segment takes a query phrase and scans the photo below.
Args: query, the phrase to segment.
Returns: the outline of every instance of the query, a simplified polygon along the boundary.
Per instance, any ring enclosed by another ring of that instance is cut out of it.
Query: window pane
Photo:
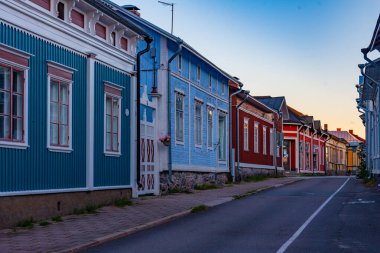
[[[113,117],[112,128],[112,132],[114,133],[118,133],[118,119],[117,117]]]
[[[68,127],[66,126],[60,125],[60,145],[67,145],[68,143]]]
[[[111,108],[112,102],[112,98],[108,97],[106,99],[106,114],[111,115],[111,110],[112,106]]]
[[[106,148],[107,150],[111,150],[111,135],[112,134],[108,133],[106,135]]]
[[[111,116],[108,116],[107,114],[106,119],[106,132],[109,133],[111,132]]]
[[[0,113],[4,114],[8,114],[9,116],[10,110],[10,106],[9,108],[10,100],[9,92],[0,92]]]
[[[220,115],[219,120],[219,140],[219,160],[226,160],[225,150],[226,150],[225,125],[225,117],[221,117]]]
[[[13,116],[23,117],[23,97],[19,95],[13,95],[13,99],[12,104],[13,104],[12,111]]]
[[[59,86],[57,82],[53,81],[51,81],[50,94],[50,100],[53,101],[58,102],[58,86]]]
[[[10,129],[9,118],[8,116],[0,116],[0,138],[3,139],[9,138],[9,133]]]
[[[3,67],[0,66],[0,89],[10,90],[10,69]]]
[[[118,151],[118,136],[117,134],[113,134],[112,146],[112,150],[114,151]]]
[[[23,93],[23,85],[22,81],[23,77],[22,72],[17,71],[13,71],[13,86],[12,88],[13,92],[19,93]]]
[[[56,124],[50,124],[50,143],[53,145],[57,145],[58,143],[58,125]]]
[[[56,103],[51,102],[50,105],[50,122],[54,123],[58,123],[58,104]]]
[[[69,105],[68,104],[68,85],[62,85],[61,83],[60,90],[60,100],[61,104]]]
[[[67,125],[68,123],[68,105],[61,105],[60,108],[60,124],[62,124]]]
[[[118,107],[118,101],[119,100],[115,99],[113,101],[113,111],[112,109],[113,116],[118,116],[119,112]]]
[[[13,140],[20,141],[24,140],[23,139],[22,134],[23,127],[23,123],[22,119],[16,118],[14,118],[12,124],[13,124],[12,129],[13,127],[13,135],[12,133]]]

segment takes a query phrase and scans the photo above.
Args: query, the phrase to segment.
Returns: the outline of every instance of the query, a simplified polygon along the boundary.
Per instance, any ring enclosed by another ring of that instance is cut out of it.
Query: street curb
[[[56,253],[72,253],[86,250],[90,248],[104,244],[111,241],[119,239],[126,236],[131,235],[138,232],[164,224],[174,220],[191,214],[191,209],[168,216],[164,217],[160,219],[156,220],[134,227],[107,235],[96,239],[84,244],[79,245],[71,248],[62,250]],[[236,200],[232,197],[224,197],[226,198],[218,199],[203,204],[209,207],[214,207]],[[302,179],[298,179],[292,181],[269,186],[256,189],[255,192],[256,193],[262,192],[274,188],[276,188],[287,185],[304,180]]]

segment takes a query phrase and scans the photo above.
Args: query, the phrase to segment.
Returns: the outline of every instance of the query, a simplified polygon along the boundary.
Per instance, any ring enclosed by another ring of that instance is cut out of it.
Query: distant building
[[[346,175],[348,174],[347,165],[347,149],[348,143],[345,139],[341,138],[338,137],[332,134],[330,134],[328,139],[326,143],[326,170],[327,174],[338,175]],[[329,125],[325,124],[324,130],[328,132],[328,126]]]
[[[352,130],[347,131],[343,131],[339,128],[338,127],[336,131],[328,131],[329,134],[341,139],[345,140],[347,143],[347,171],[349,174],[352,173],[356,173],[358,169],[360,164],[359,154],[361,147],[360,143],[361,144],[363,143],[363,139],[359,137],[359,138],[355,137]]]

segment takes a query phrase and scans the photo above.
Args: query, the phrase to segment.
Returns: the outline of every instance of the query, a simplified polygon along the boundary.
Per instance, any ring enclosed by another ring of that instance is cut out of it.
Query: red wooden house
[[[325,143],[328,137],[328,133],[322,130],[320,120],[314,120],[313,116],[306,115],[288,106],[289,117],[284,120],[284,140],[283,147],[284,149],[283,160],[285,172],[310,173],[325,173]]]
[[[234,155],[233,160],[236,166],[236,176],[244,177],[255,174],[262,173],[275,174],[277,172],[282,174],[282,148],[280,143],[282,130],[282,114],[254,97],[241,93],[232,97],[232,146]],[[237,151],[237,142],[239,142],[239,151]],[[276,139],[279,140],[276,144]],[[239,108],[236,107],[241,104]]]

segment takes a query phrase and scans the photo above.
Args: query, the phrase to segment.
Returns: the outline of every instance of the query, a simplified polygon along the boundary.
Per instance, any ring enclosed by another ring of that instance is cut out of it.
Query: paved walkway
[[[74,252],[111,240],[170,221],[181,216],[189,214],[192,207],[204,204],[209,206],[213,206],[233,200],[233,195],[240,195],[253,190],[260,190],[279,186],[297,181],[302,179],[296,178],[275,178],[255,183],[244,183],[213,190],[200,191],[196,191],[192,194],[175,194],[156,197],[149,197],[132,200],[137,204],[120,208],[112,206],[100,208],[97,214],[79,215],[72,215],[63,217],[63,222],[55,223],[45,227],[35,225],[34,228],[14,231],[8,229],[4,230],[0,230],[0,252],[34,252]]]

